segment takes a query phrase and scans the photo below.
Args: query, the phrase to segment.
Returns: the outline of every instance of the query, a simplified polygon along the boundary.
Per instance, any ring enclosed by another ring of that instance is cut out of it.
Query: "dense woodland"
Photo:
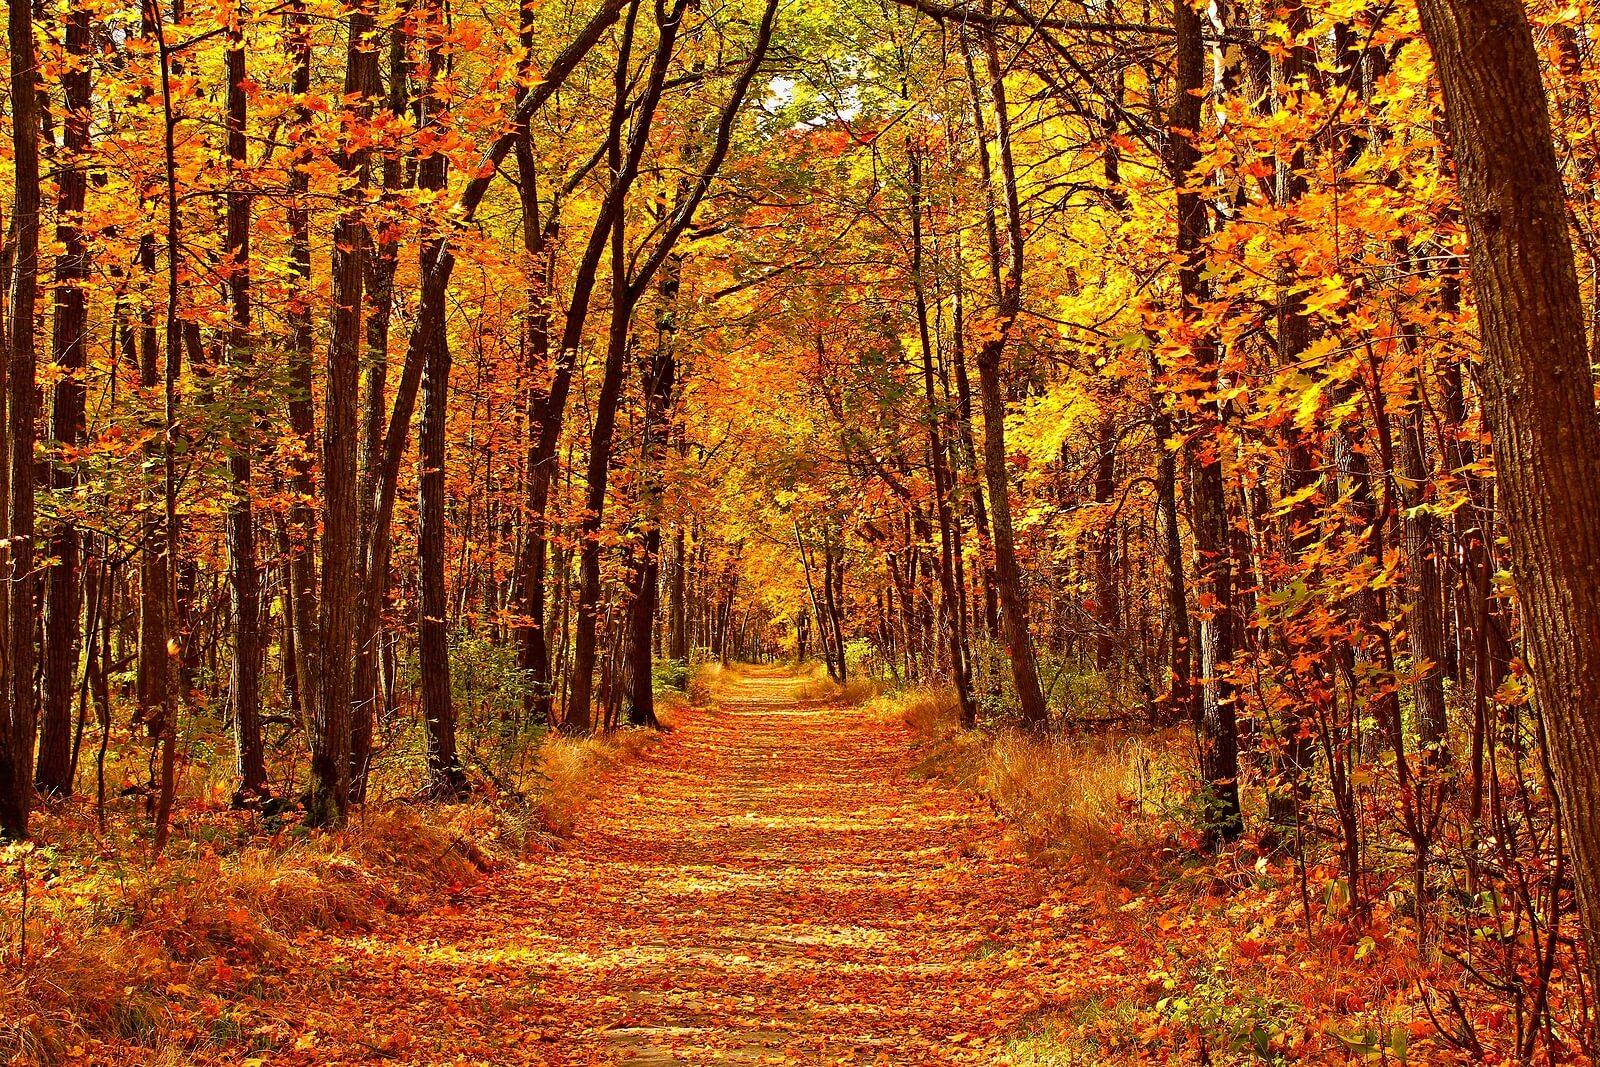
[[[1582,0],[1177,0],[819,0],[494,0],[62,1],[10,4],[4,183],[3,693],[0,697],[0,827],[19,840],[66,805],[135,810],[142,849],[166,849],[186,790],[217,777],[239,810],[336,829],[382,788],[446,801],[470,794],[528,737],[656,725],[655,693],[701,661],[821,660],[842,692],[857,678],[948,693],[962,729],[1070,737],[1184,732],[1180,852],[1275,857],[1294,873],[1295,922],[1357,930],[1390,918],[1461,982],[1428,1002],[1442,1048],[1554,1064],[1593,1050],[1600,947],[1600,444],[1592,366],[1600,350],[1600,29]]]

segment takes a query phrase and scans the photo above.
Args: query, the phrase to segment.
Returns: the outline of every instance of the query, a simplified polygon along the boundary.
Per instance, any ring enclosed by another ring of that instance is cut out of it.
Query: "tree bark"
[[[456,752],[456,722],[451,687],[445,569],[446,535],[445,496],[446,437],[451,356],[442,299],[427,303],[428,319],[417,324],[424,341],[421,424],[418,439],[418,576],[419,594],[418,646],[422,712],[430,794],[453,799],[466,793],[466,780]],[[425,31],[428,44],[427,81],[421,92],[423,126],[439,121],[445,102],[434,94],[436,82],[444,74],[444,12],[436,3],[429,6]],[[448,156],[436,151],[420,160],[418,186],[442,192],[448,185]],[[430,239],[424,247],[424,274],[447,253],[442,235]]]
[[[85,431],[85,389],[80,376],[85,365],[87,315],[86,286],[89,276],[88,250],[82,225],[88,180],[85,156],[90,146],[91,103],[89,66],[91,14],[81,0],[70,5],[65,24],[65,50],[71,64],[62,74],[64,151],[58,182],[56,238],[64,248],[55,265],[53,360],[63,373],[53,387],[50,438],[53,448],[68,455],[58,455],[52,466],[52,486],[59,492],[69,492],[79,482],[71,452],[82,444]],[[58,520],[51,525],[48,554],[57,561],[49,571],[45,594],[42,703],[36,784],[43,791],[63,796],[73,790],[72,700],[76,687],[81,602],[81,534],[69,520]]]
[[[977,725],[977,707],[971,689],[970,656],[965,638],[964,607],[957,586],[957,568],[952,501],[954,493],[953,479],[946,462],[947,449],[939,428],[946,422],[938,408],[933,359],[933,340],[923,274],[923,179],[920,149],[908,138],[909,207],[912,245],[911,279],[919,333],[930,464],[934,482],[936,519],[940,530],[940,590],[944,606],[946,647],[952,682],[956,690],[959,722],[966,729]],[[912,644],[907,640],[908,674],[914,671],[914,660],[910,659]]]
[[[1109,512],[1116,489],[1117,434],[1114,420],[1109,415],[1102,419],[1098,438],[1094,485],[1094,499],[1100,510],[1101,525],[1094,535],[1093,556],[1095,599],[1095,616],[1098,628],[1095,639],[1094,654],[1096,669],[1103,672],[1112,670],[1117,660],[1117,644],[1121,619],[1120,597],[1115,569],[1116,527]]]
[[[1587,945],[1591,988],[1600,988],[1600,761],[1600,588],[1593,576],[1600,554],[1600,427],[1596,423],[1594,383],[1562,187],[1534,37],[1518,0],[1419,0],[1419,12],[1437,64],[1453,151],[1457,160],[1485,358],[1485,414],[1494,444],[1497,472],[1540,713],[1545,720]]]
[[[368,180],[368,151],[340,151],[335,160],[355,202],[343,205],[333,232],[331,303],[331,339],[327,354],[322,435],[322,533],[320,564],[323,585],[318,617],[321,669],[320,700],[311,706],[314,722],[310,783],[307,795],[307,818],[313,825],[340,826],[346,819],[351,799],[352,659],[359,545],[357,445],[362,347],[362,316],[366,242],[362,204]],[[344,94],[355,99],[353,123],[369,122],[377,86],[378,54],[367,39],[375,26],[370,0],[364,0],[350,12]]]
[[[0,749],[0,833],[19,838],[26,835],[32,799],[32,775],[35,732],[34,649],[34,608],[37,577],[34,573],[34,417],[37,362],[35,318],[37,296],[40,213],[39,131],[36,63],[31,4],[13,2],[8,11],[14,180],[12,218],[14,237],[9,285],[7,383],[9,470],[4,474],[8,481],[6,580],[10,587],[3,682]]]
[[[374,576],[374,542],[379,536],[379,492],[389,468],[387,464],[385,409],[390,330],[394,307],[394,282],[399,260],[399,241],[380,233],[367,258],[366,369],[363,377],[358,502],[358,596],[353,634],[351,775],[353,801],[365,801],[375,722],[384,709],[378,671],[384,601],[387,588],[387,552],[380,561],[386,573]],[[402,19],[389,29],[387,109],[393,122],[403,121],[409,102],[409,89],[406,22]],[[402,188],[405,178],[404,158],[399,146],[384,151],[382,181],[385,197],[392,197]],[[416,387],[416,375],[412,375],[410,395],[405,400],[404,421],[409,423]],[[386,541],[392,500],[380,534]],[[397,478],[399,461],[393,467]]]
[[[1220,410],[1209,413],[1189,445],[1188,495],[1202,614],[1199,621],[1200,687],[1191,704],[1199,741],[1201,774],[1207,786],[1205,825],[1208,835],[1220,842],[1235,839],[1243,830],[1238,788],[1238,745],[1234,688],[1226,676],[1234,653],[1232,546],[1219,436]],[[1204,66],[1201,17],[1185,0],[1174,0],[1175,81],[1168,133],[1168,160],[1176,193],[1178,273],[1182,321],[1191,325],[1188,340],[1201,383],[1200,409],[1216,408],[1218,345],[1211,328],[1200,321],[1209,293],[1204,277],[1206,218],[1201,193],[1189,188],[1198,158],[1197,140],[1200,127]]]
[[[996,589],[1021,722],[1025,729],[1039,731],[1048,725],[1048,713],[1035,662],[1019,565],[1015,553],[1010,507],[1004,421],[1006,408],[1002,384],[1002,361],[1009,333],[1021,308],[1023,272],[1023,234],[1010,131],[1010,121],[997,47],[991,35],[983,40],[989,78],[989,92],[994,113],[1004,211],[1005,253],[1001,249],[989,141],[978,85],[969,54],[967,61],[979,150],[980,175],[985,195],[985,217],[996,320],[989,324],[977,357],[980,403],[984,422],[983,463],[991,521]]]
[[[251,479],[253,443],[247,431],[245,441],[233,444],[228,457],[231,491],[226,520],[233,622],[233,643],[229,698],[234,725],[236,768],[241,780],[237,797],[264,797],[269,791],[261,731],[260,678],[263,651],[260,630],[260,578],[256,549]],[[238,10],[232,10],[227,28],[226,152],[233,172],[226,200],[225,250],[230,317],[227,342],[230,362],[248,386],[254,360],[251,316],[250,233],[251,196],[241,172],[246,165],[247,64],[243,31]]]
[[[284,529],[288,536],[288,588],[285,598],[292,640],[295,687],[301,713],[306,720],[316,716],[321,705],[321,643],[318,631],[317,521],[314,505],[317,490],[316,461],[319,451],[316,435],[313,387],[312,273],[310,235],[308,155],[313,149],[309,141],[312,120],[309,108],[301,103],[291,112],[293,165],[289,169],[289,203],[286,211],[289,231],[289,260],[293,291],[287,316],[290,329],[287,406],[291,430],[300,445],[300,454],[290,465],[289,477],[292,499]],[[288,16],[292,61],[291,90],[299,102],[310,94],[312,53],[308,15],[302,0],[294,0]]]

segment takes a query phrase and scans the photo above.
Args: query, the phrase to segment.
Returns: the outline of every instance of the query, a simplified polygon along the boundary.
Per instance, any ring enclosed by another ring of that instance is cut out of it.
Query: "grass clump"
[[[822,666],[813,664],[808,671],[798,677],[793,692],[794,698],[800,702],[844,706],[858,706],[866,704],[883,694],[887,688],[884,681],[861,675],[850,676],[841,684],[828,675]]]
[[[600,790],[605,773],[624,761],[635,757],[659,740],[660,734],[653,730],[625,729],[609,733],[576,738],[552,733],[541,748],[540,771],[544,783],[538,799],[539,822],[545,831],[558,837],[568,837],[575,831],[578,817]],[[658,703],[658,718],[669,713],[668,708]]]
[[[952,687],[936,686],[909,689],[880,696],[871,705],[882,718],[903,722],[919,735],[924,754],[916,769],[919,775],[947,781],[984,796],[1034,851],[1069,856],[1093,856],[1146,850],[1165,841],[1171,833],[1171,814],[1180,809],[1190,785],[1181,731],[1150,735],[1134,733],[1094,736],[1054,733],[1036,735],[1016,730],[970,731],[960,729],[958,700]]]

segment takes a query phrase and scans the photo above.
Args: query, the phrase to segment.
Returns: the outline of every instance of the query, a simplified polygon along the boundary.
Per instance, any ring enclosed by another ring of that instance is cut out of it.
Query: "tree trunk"
[[[253,441],[234,445],[228,457],[231,492],[226,520],[233,621],[233,651],[230,675],[230,702],[235,734],[236,770],[240,777],[239,797],[263,797],[269,792],[261,730],[260,683],[262,648],[260,629],[260,577],[257,559],[251,482]],[[251,197],[239,172],[246,166],[247,67],[242,25],[238,11],[231,11],[227,31],[227,155],[234,172],[227,196],[225,247],[230,313],[228,340],[229,361],[248,385],[253,361],[250,285],[250,233]]]
[[[954,542],[952,504],[954,489],[946,462],[947,450],[939,429],[945,421],[938,408],[933,359],[933,341],[923,275],[923,174],[919,147],[907,139],[912,247],[911,279],[918,323],[930,463],[934,482],[936,516],[940,531],[940,555],[939,580],[945,618],[944,627],[951,677],[957,696],[959,722],[965,729],[977,725],[977,707],[971,690],[969,653],[962,624],[964,608],[957,589],[957,571]],[[907,645],[907,675],[915,671],[909,639]],[[897,573],[891,558],[890,572]]]
[[[629,722],[635,725],[659,726],[654,707],[651,643],[659,604],[663,472],[677,369],[675,349],[682,255],[672,254],[664,264],[658,289],[661,305],[657,311],[657,335],[655,351],[641,366],[641,392],[644,403],[641,452],[644,491],[643,520],[646,526],[641,554],[635,567],[629,623],[630,702]],[[678,200],[687,192],[680,183]]]
[[[1094,499],[1099,508],[1100,527],[1094,535],[1093,558],[1095,598],[1095,616],[1098,628],[1094,645],[1095,668],[1103,672],[1110,671],[1117,661],[1117,645],[1121,619],[1120,598],[1115,570],[1116,526],[1110,511],[1116,488],[1117,433],[1114,420],[1107,414],[1100,426],[1094,484]]]
[[[389,554],[383,552],[381,576],[371,573],[375,562],[374,541],[380,536],[387,542],[393,503],[391,498],[379,532],[380,493],[388,487],[385,409],[390,330],[394,307],[394,283],[399,257],[399,241],[380,235],[368,258],[366,361],[361,400],[361,445],[359,454],[357,603],[353,637],[351,775],[352,800],[365,801],[375,722],[383,710],[378,666]],[[409,103],[407,34],[403,19],[389,29],[387,109],[396,122],[404,118]],[[395,146],[384,153],[382,177],[385,198],[394,196],[403,186],[405,169],[402,151]],[[418,375],[413,374],[402,420],[409,424]],[[392,469],[398,478],[398,459]]]
[[[69,7],[65,29],[65,50],[72,64],[61,74],[64,102],[64,157],[58,181],[56,238],[64,248],[55,265],[53,360],[63,373],[53,388],[50,436],[52,447],[69,455],[57,457],[52,467],[52,487],[67,493],[79,482],[71,452],[81,445],[85,431],[85,389],[80,377],[85,365],[87,311],[85,286],[89,277],[88,251],[81,223],[88,182],[84,157],[90,147],[90,12],[80,0]],[[81,534],[68,520],[52,523],[48,553],[56,562],[49,572],[45,594],[42,696],[37,783],[40,790],[64,796],[73,790],[72,729],[72,699],[76,688],[81,599]]]
[[[1015,555],[1010,509],[1004,422],[1006,411],[1002,382],[1002,360],[1008,335],[1021,308],[1023,269],[1023,234],[1011,142],[1009,117],[997,47],[991,35],[983,39],[995,121],[1007,251],[1002,255],[993,185],[994,179],[985,119],[970,55],[966,59],[977,133],[980,174],[985,196],[985,221],[997,319],[987,329],[978,354],[980,406],[984,420],[983,463],[991,519],[996,590],[1021,721],[1026,729],[1039,731],[1048,724],[1048,713],[1035,662],[1020,571]]]
[[[580,582],[575,634],[572,690],[563,727],[571,732],[582,733],[591,729],[591,699],[596,652],[596,618],[600,597],[600,532],[603,523],[607,478],[616,412],[621,393],[624,361],[631,346],[630,322],[634,305],[628,300],[622,214],[616,214],[613,242],[613,320],[608,331],[606,362],[596,403],[595,423],[590,435],[584,519],[580,526]]]
[[[7,624],[0,732],[0,832],[9,837],[26,836],[32,797],[33,752],[35,736],[34,643],[34,591],[38,582],[33,567],[34,507],[34,415],[37,360],[35,333],[40,217],[39,135],[32,9],[29,4],[13,2],[8,11],[14,180],[12,220],[14,248],[9,283],[7,384],[9,468],[3,475],[8,481],[6,580],[10,587]]]
[[[1419,0],[1423,28],[1434,50],[1461,187],[1485,357],[1485,415],[1490,429],[1539,708],[1545,722],[1573,867],[1588,955],[1591,988],[1600,988],[1600,767],[1593,754],[1600,750],[1600,588],[1592,573],[1600,554],[1600,438],[1579,288],[1575,272],[1560,172],[1554,148],[1536,46],[1522,5],[1514,0]]]
[[[313,825],[338,826],[346,820],[351,797],[352,659],[355,607],[359,595],[357,554],[359,541],[357,453],[366,236],[360,204],[368,180],[367,150],[340,151],[335,159],[343,177],[352,183],[351,195],[358,203],[344,205],[333,229],[331,337],[327,355],[322,436],[323,535],[320,562],[323,585],[318,617],[321,669],[320,701],[311,706],[315,721],[306,817]],[[367,39],[375,26],[370,0],[364,0],[350,13],[344,94],[355,99],[355,121],[369,121],[377,82],[378,53]]]
[[[1211,411],[1188,447],[1190,466],[1189,489],[1190,521],[1200,583],[1200,691],[1191,704],[1199,740],[1201,774],[1207,786],[1205,825],[1209,837],[1223,841],[1235,839],[1243,829],[1238,790],[1237,730],[1234,688],[1227,676],[1234,649],[1232,549],[1219,435],[1221,411]],[[1174,98],[1169,119],[1169,163],[1176,192],[1178,273],[1183,321],[1194,324],[1189,342],[1204,394],[1198,400],[1201,411],[1217,407],[1217,342],[1209,326],[1197,322],[1210,295],[1204,277],[1206,218],[1203,197],[1188,187],[1198,155],[1204,53],[1200,15],[1184,0],[1174,0],[1175,74]]]
[[[308,205],[311,113],[302,103],[292,111],[292,155],[297,164],[289,168],[289,203],[286,211],[289,230],[289,258],[294,294],[288,313],[290,332],[287,405],[291,430],[300,445],[300,455],[291,463],[289,475],[292,500],[284,530],[288,536],[288,589],[285,597],[292,640],[295,688],[303,720],[315,717],[321,704],[321,640],[317,631],[316,494],[315,458],[318,454],[313,396],[312,270],[310,244],[310,218]],[[302,0],[294,0],[289,16],[290,47],[294,59],[290,86],[297,100],[305,100],[310,92],[312,53],[308,18]]]
[[[669,585],[668,622],[668,657],[675,661],[687,663],[689,655],[686,609],[687,569],[688,563],[683,526],[681,520],[676,526],[673,537],[673,562]]]
[[[445,493],[446,436],[451,358],[442,298],[428,302],[428,320],[418,322],[426,353],[423,366],[421,422],[418,441],[418,580],[419,588],[418,659],[429,787],[432,795],[453,798],[466,793],[466,780],[456,753],[455,716],[451,687],[445,573],[446,532]],[[425,124],[437,121],[444,103],[432,93],[444,70],[444,15],[436,6],[427,13],[428,77],[421,94]],[[419,187],[442,192],[447,186],[448,157],[440,151],[422,158],[419,169]],[[423,274],[431,285],[444,275],[436,267],[448,253],[443,238],[435,237],[425,245]]]

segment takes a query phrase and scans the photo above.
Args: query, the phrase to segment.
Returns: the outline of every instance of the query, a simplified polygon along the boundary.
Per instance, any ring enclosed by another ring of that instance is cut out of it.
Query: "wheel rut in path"
[[[1001,827],[981,805],[944,786],[913,779],[912,735],[863,711],[796,702],[792,676],[759,672],[734,680],[713,709],[685,713],[683,727],[613,774],[561,851],[487,879],[442,911],[402,920],[366,938],[329,941],[320,975],[331,1016],[303,1050],[304,1062],[634,1064],[855,1063],[992,1063],[998,1058],[1019,1012],[1032,1003],[1025,969],[1007,962],[1008,949],[1038,935],[1033,871],[1000,846]],[[348,1031],[350,1018],[361,1019],[364,1033]]]

